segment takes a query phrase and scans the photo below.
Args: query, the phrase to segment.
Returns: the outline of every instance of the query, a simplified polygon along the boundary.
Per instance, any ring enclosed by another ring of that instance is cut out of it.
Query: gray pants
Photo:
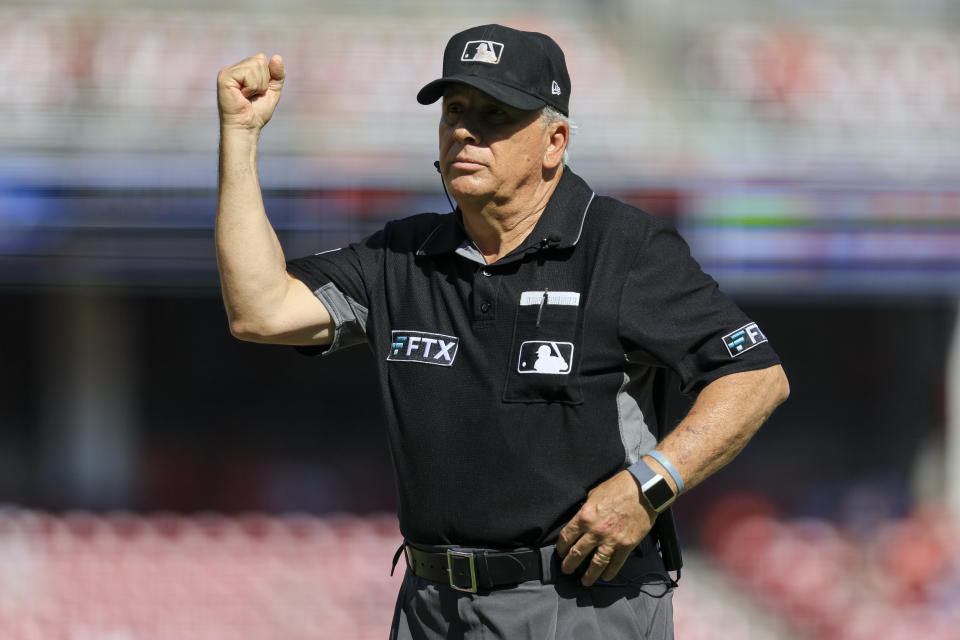
[[[673,640],[672,590],[665,584],[652,583],[617,586],[608,585],[582,586],[578,577],[561,576],[555,584],[545,584],[538,580],[525,582],[515,586],[477,594],[459,592],[447,586],[420,578],[407,570],[398,598],[390,636],[391,640],[596,640]]]

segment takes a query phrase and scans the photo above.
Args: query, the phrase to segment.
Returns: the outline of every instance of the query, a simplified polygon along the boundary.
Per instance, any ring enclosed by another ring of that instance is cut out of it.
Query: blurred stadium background
[[[571,166],[596,188],[673,219],[690,241],[695,255],[768,333],[790,374],[793,396],[735,462],[676,506],[688,564],[676,597],[678,639],[888,640],[960,638],[960,350],[957,313],[960,279],[960,4],[954,0],[687,0],[388,2],[231,1],[1,0],[0,47],[6,78],[0,101],[0,636],[4,640],[386,638],[397,581],[388,574],[398,540],[391,466],[382,434],[369,352],[359,348],[318,363],[288,349],[239,343],[229,336],[220,301],[212,242],[218,138],[214,83],[218,68],[259,51],[284,54],[289,78],[278,113],[262,136],[260,170],[269,212],[289,256],[332,248],[365,235],[391,217],[447,207],[434,169],[436,110],[415,103],[415,90],[437,75],[447,36],[467,26],[494,21],[553,34],[567,53],[573,84],[572,113],[581,126],[571,146]]]

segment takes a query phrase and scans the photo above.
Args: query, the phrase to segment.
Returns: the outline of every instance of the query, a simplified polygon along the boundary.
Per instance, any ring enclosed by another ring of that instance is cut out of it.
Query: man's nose
[[[454,129],[454,136],[457,142],[461,144],[476,144],[479,139],[473,119],[466,114],[457,121],[457,123]]]

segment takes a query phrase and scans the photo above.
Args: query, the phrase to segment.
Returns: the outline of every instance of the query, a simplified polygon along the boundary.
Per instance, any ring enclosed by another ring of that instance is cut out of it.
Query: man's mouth
[[[451,168],[465,170],[474,170],[486,166],[484,163],[472,158],[464,156],[457,156],[451,164]]]

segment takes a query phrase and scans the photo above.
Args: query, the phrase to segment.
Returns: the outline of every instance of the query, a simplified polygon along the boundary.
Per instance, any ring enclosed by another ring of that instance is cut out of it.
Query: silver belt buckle
[[[477,583],[475,561],[475,556],[473,552],[458,551],[451,549],[446,550],[447,560],[447,569],[450,585],[453,589],[464,592],[477,593]],[[469,578],[469,585],[459,584],[455,581],[454,566],[461,566],[468,570]]]

